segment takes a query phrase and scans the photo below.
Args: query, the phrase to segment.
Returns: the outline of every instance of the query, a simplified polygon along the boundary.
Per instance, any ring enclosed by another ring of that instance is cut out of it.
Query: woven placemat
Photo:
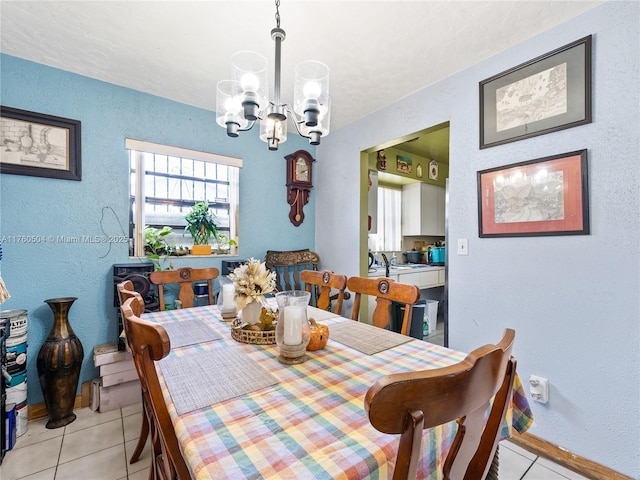
[[[192,320],[187,320],[162,323],[162,327],[167,331],[171,342],[171,348],[174,348],[221,339],[221,336],[210,326],[203,320],[190,319]]]
[[[202,408],[279,383],[276,378],[235,346],[221,346],[212,350],[200,351],[193,354],[177,357],[166,357],[159,362],[164,378],[178,415]]]
[[[349,320],[338,322],[330,325],[329,339],[340,343],[368,355],[372,355],[413,340],[413,337],[403,335],[384,329],[360,322]]]

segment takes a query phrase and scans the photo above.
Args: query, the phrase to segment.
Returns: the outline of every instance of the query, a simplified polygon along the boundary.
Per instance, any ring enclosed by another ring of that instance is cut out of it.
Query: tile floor
[[[430,335],[423,337],[423,340],[440,346],[444,346],[444,320],[439,320],[436,325],[436,330]]]
[[[26,433],[18,438],[15,448],[6,455],[0,469],[0,480],[122,480],[148,480],[150,465],[149,441],[139,461],[130,466],[129,459],[137,443],[142,413],[140,404],[132,406],[104,413],[96,413],[87,408],[75,410],[77,419],[66,427],[52,430],[45,429],[46,418],[30,422]],[[500,452],[500,480],[586,480],[586,478],[533,454],[507,441],[502,441]]]
[[[18,437],[15,448],[7,453],[0,468],[0,479],[5,480],[90,480],[145,480],[149,478],[150,463],[151,455],[148,441],[139,461],[130,466],[129,459],[137,443],[141,421],[142,412],[141,403],[133,406],[102,413],[94,412],[88,408],[74,410],[77,416],[75,421],[64,427],[50,430],[45,428],[47,418],[29,422],[26,434]]]

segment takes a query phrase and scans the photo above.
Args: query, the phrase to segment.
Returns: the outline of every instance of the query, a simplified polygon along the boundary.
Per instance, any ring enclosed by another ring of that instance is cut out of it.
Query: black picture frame
[[[0,173],[23,175],[81,181],[81,121],[28,111],[0,105]]]
[[[587,149],[584,149],[488,169],[477,172],[479,237],[507,237],[569,235],[587,235],[590,231]]]
[[[592,51],[592,36],[590,35],[484,80],[479,83],[480,121],[480,149],[496,146],[589,123],[592,121],[591,89]]]

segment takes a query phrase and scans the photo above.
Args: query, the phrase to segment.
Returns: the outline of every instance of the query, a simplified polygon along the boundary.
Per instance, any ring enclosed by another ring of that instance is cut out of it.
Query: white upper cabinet
[[[422,183],[415,183],[403,186],[402,197],[402,235],[409,236],[445,236],[445,189],[430,184]]]

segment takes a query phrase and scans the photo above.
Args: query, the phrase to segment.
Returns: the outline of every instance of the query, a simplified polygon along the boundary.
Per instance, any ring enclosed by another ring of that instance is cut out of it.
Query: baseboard
[[[81,388],[81,403],[80,407],[85,408],[89,407],[91,403],[91,396],[92,380],[86,381],[82,383]]]
[[[28,414],[29,421],[47,417],[48,414],[45,402],[37,404],[29,405],[29,409]],[[74,409],[82,408],[83,401],[82,399],[82,395],[77,395],[74,402]]]
[[[592,480],[633,480],[632,477],[627,476],[595,462],[570,452],[554,444],[528,433],[520,434],[515,431],[509,440],[532,453],[546,458],[564,467]]]

